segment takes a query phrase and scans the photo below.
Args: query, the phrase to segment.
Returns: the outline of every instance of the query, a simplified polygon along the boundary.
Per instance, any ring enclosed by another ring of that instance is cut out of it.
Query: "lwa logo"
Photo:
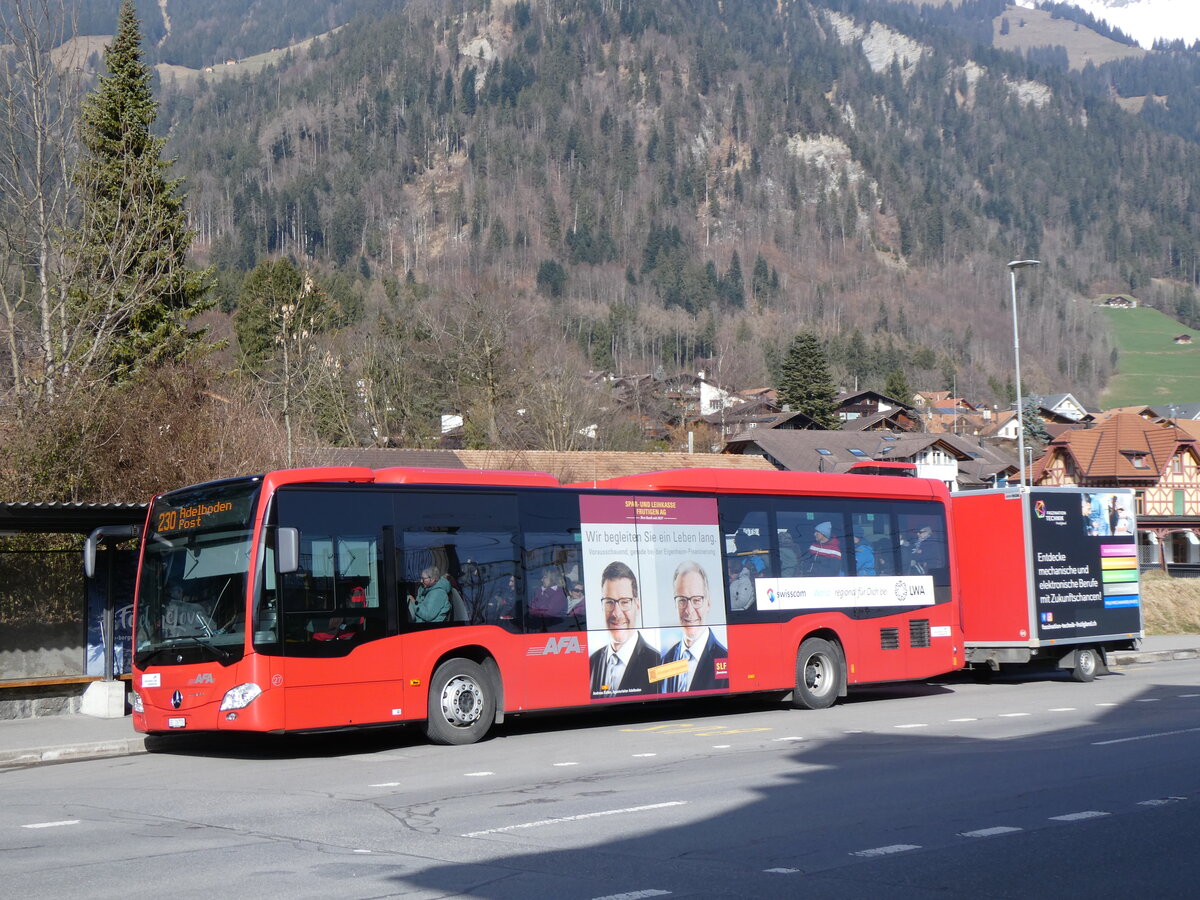
[[[576,653],[585,654],[577,636],[557,638],[552,637],[548,638],[544,646],[536,646],[528,648],[526,656],[554,655]]]

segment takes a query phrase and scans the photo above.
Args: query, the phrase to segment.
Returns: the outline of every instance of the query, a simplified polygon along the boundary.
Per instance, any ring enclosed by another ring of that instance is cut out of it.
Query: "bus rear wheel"
[[[815,710],[828,708],[835,703],[843,677],[841,655],[831,642],[818,638],[809,638],[802,642],[797,654],[796,667],[796,684],[792,702],[793,707]]]
[[[448,745],[460,745],[474,743],[482,739],[490,729],[495,717],[496,697],[490,679],[481,666],[468,659],[450,659],[437,668],[430,683],[429,706],[425,733],[432,743]]]

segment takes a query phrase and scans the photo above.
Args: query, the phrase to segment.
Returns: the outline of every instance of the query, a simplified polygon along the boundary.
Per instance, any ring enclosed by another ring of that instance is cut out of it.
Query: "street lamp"
[[[1018,432],[1018,456],[1021,485],[1025,485],[1025,457],[1023,411],[1023,402],[1021,385],[1019,341],[1016,286],[1016,271],[1022,268],[1040,265],[1040,260],[1026,259],[1012,261],[1007,264],[1011,279],[1013,326],[1013,336],[1015,367],[1015,378]]]

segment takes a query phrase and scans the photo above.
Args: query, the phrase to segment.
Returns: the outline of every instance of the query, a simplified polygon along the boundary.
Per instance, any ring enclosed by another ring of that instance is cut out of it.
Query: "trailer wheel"
[[[482,739],[490,729],[495,716],[496,698],[491,681],[481,666],[470,660],[458,658],[448,660],[438,667],[431,679],[426,734],[430,741],[437,744],[458,745],[474,743]]]
[[[1094,682],[1099,666],[1095,648],[1085,647],[1077,650],[1075,654],[1075,665],[1072,671],[1072,676],[1075,681],[1082,683]]]
[[[792,702],[793,707],[815,710],[828,708],[835,702],[843,677],[841,655],[831,642],[818,638],[809,638],[802,642],[797,654],[796,667],[796,684]]]

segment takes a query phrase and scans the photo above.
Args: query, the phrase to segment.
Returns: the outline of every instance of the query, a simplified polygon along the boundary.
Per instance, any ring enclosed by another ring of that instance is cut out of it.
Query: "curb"
[[[135,738],[48,747],[7,750],[0,750],[0,767],[17,767],[41,765],[62,762],[128,756],[147,752],[144,737],[139,736]]]
[[[1139,651],[1116,651],[1110,655],[1110,661],[1117,665],[1127,665],[1162,662],[1177,660],[1194,659],[1200,657],[1200,649],[1179,649],[1175,650]]]

